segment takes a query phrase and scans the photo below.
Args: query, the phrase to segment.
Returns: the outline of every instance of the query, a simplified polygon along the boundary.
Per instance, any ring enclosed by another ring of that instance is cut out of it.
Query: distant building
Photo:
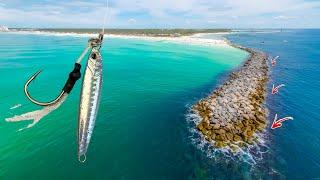
[[[0,32],[5,32],[9,31],[8,27],[4,26],[0,26]]]

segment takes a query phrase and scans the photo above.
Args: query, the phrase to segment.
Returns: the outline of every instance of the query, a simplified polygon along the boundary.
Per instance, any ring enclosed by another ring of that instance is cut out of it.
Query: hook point
[[[32,80],[30,82],[35,79],[36,79],[36,78],[42,71],[43,70],[39,70],[33,74],[29,80]]]

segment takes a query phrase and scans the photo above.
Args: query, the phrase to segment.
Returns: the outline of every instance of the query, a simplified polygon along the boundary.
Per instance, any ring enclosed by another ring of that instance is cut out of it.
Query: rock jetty
[[[227,81],[207,97],[196,103],[192,108],[193,113],[195,113],[200,116],[201,120],[199,124],[197,124],[197,128],[205,138],[208,141],[218,148],[229,147],[236,152],[237,147],[247,144],[252,144],[256,139],[256,133],[265,129],[266,123],[267,110],[264,106],[266,95],[266,86],[268,79],[268,75],[267,54],[242,47],[237,47],[249,52],[250,56],[246,62],[237,70],[231,73]]]

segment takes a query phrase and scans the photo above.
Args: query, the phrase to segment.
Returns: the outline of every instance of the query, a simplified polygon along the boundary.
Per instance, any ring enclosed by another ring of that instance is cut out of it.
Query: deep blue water
[[[277,65],[271,68],[270,81],[268,91],[271,91],[272,84],[279,84],[284,83],[286,86],[280,90],[278,94],[272,96],[269,92],[267,103],[270,112],[269,124],[269,128],[276,113],[278,117],[293,116],[295,120],[285,122],[282,127],[274,130],[269,129],[268,141],[270,150],[262,162],[266,169],[270,170],[262,176],[266,178],[277,177],[292,179],[320,179],[320,80],[320,30],[286,30],[278,33],[245,33],[228,35],[228,39],[237,44],[261,50],[267,53],[271,56],[280,56]]]

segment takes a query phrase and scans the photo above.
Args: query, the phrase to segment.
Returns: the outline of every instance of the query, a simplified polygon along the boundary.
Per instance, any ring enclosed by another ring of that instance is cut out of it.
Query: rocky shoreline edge
[[[230,44],[232,46],[249,52],[250,56],[244,63],[242,66],[230,74],[227,80],[207,97],[202,99],[192,106],[191,111],[199,117],[201,121],[197,124],[197,128],[206,140],[216,148],[221,148],[228,147],[233,151],[237,152],[240,147],[250,144],[258,143],[258,133],[264,131],[266,127],[268,110],[265,106],[266,92],[266,87],[268,80],[268,75],[269,71],[267,61],[267,55],[262,52],[256,51],[252,49]]]

